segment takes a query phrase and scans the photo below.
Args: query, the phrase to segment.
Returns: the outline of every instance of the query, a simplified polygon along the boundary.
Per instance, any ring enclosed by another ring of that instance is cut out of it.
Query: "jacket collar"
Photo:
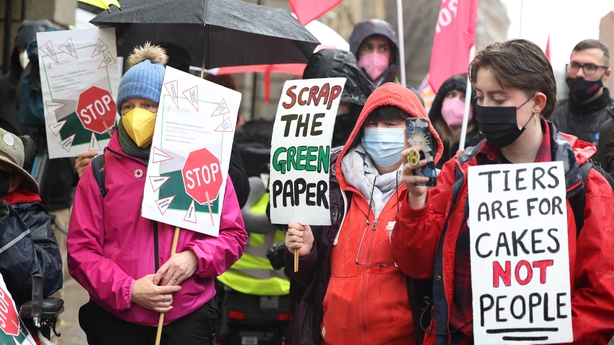
[[[552,161],[559,161],[563,162],[565,175],[567,198],[569,198],[576,194],[583,188],[582,183],[582,177],[579,166],[587,162],[592,155],[597,151],[594,145],[582,141],[573,136],[558,132],[552,123],[542,119],[549,130]],[[464,172],[469,167],[477,164],[476,156],[486,150],[491,150],[486,144],[486,138],[473,148],[468,148],[459,156],[458,163]]]

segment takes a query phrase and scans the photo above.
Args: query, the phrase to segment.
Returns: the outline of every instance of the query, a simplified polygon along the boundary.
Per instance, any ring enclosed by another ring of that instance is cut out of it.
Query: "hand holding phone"
[[[406,136],[409,147],[414,149],[409,152],[408,159],[409,164],[413,166],[417,165],[420,160],[426,159],[427,163],[425,166],[414,169],[413,174],[428,177],[430,180],[423,185],[430,186],[435,186],[437,181],[436,178],[436,172],[434,164],[434,158],[432,152],[433,148],[432,143],[432,136],[430,132],[428,119],[422,118],[415,118],[411,117],[406,119]]]

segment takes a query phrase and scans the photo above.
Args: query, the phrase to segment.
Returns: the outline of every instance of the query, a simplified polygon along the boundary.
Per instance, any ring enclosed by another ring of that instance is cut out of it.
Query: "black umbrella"
[[[171,42],[187,49],[191,56],[191,65],[209,68],[244,65],[303,62],[307,62],[315,47],[319,44],[318,40],[287,11],[270,7],[252,4],[237,0],[120,0],[121,11],[115,7],[111,10],[102,12],[89,22],[100,27],[116,27],[118,56],[128,56],[135,46],[144,44],[147,40],[153,43]]]

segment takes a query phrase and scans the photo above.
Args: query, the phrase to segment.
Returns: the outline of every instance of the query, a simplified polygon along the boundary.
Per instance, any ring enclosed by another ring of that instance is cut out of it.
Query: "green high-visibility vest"
[[[250,233],[245,248],[245,252],[241,258],[228,270],[217,278],[218,280],[234,290],[247,294],[265,296],[280,296],[289,294],[290,285],[289,281],[282,271],[277,271],[273,269],[266,255],[266,252],[270,246],[281,241],[285,238],[285,234],[279,230],[266,234]],[[265,214],[269,198],[269,193],[265,193],[262,197],[250,207],[250,211],[254,214]]]

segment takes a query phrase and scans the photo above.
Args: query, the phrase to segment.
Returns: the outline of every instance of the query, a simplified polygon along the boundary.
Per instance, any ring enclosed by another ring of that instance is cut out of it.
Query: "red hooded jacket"
[[[411,209],[404,201],[392,235],[393,254],[399,267],[410,277],[420,279],[434,277],[433,317],[429,333],[447,334],[454,293],[455,256],[458,237],[464,220],[464,200],[468,197],[467,176],[468,166],[478,165],[476,155],[467,150],[446,163],[438,177],[438,185],[428,191],[427,202],[422,209]],[[614,333],[614,239],[614,219],[609,212],[614,208],[614,199],[611,186],[595,169],[591,169],[588,176],[585,196],[584,225],[578,236],[573,212],[568,199],[567,206],[571,298],[574,344],[606,344]],[[595,152],[594,145],[579,140],[575,137],[557,132],[552,124],[549,124],[552,161],[563,161],[568,198],[574,195],[582,184],[579,166],[587,161]],[[450,344],[450,336],[430,336],[426,334],[424,344]],[[461,180],[454,172],[459,170],[462,175],[462,184],[456,182]],[[402,200],[407,200],[406,191]],[[445,236],[441,235],[445,228]]]
[[[300,271],[292,274],[292,278],[307,288],[289,331],[286,343],[317,344],[321,342],[325,344],[411,344],[414,340],[412,318],[407,291],[406,277],[398,267],[393,266],[390,241],[386,227],[390,221],[394,221],[399,208],[399,197],[406,187],[402,183],[397,192],[388,199],[377,219],[370,207],[370,201],[356,188],[348,183],[341,167],[343,159],[350,151],[353,142],[360,139],[361,128],[367,118],[376,108],[390,105],[395,106],[415,117],[429,119],[418,98],[408,89],[389,82],[374,91],[368,99],[347,142],[335,164],[335,174],[331,176],[331,185],[337,180],[344,199],[341,203],[343,221],[339,221],[335,213],[331,212],[332,226],[314,230],[316,244],[309,255],[301,258]],[[437,134],[431,125],[430,129],[437,146],[436,161],[442,155],[443,147]],[[368,263],[387,264],[370,266],[361,265],[354,262],[362,239],[360,257]],[[287,250],[286,263],[292,255]],[[331,189],[331,201],[334,196]],[[336,235],[339,240],[333,241]]]

